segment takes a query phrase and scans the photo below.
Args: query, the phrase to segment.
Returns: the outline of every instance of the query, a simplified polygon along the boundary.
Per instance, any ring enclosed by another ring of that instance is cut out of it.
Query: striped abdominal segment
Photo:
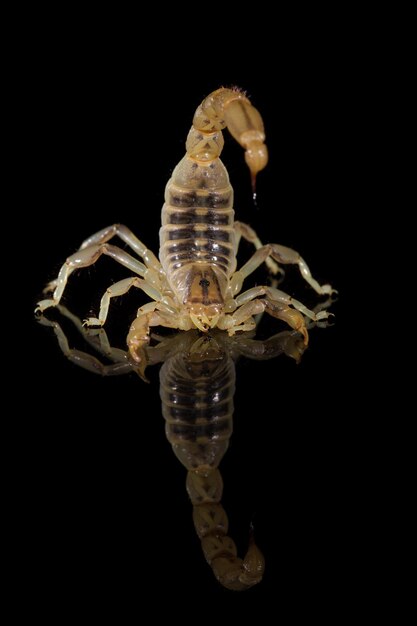
[[[235,383],[235,373],[234,366],[230,358],[206,358],[201,362],[194,363],[191,359],[186,359],[182,353],[162,366],[160,377],[161,385],[162,412],[166,422],[166,435],[187,469],[204,466],[217,467],[227,447],[232,430],[233,398]]]
[[[197,167],[201,172],[195,175],[199,185],[192,189],[180,185],[175,171],[166,188],[165,201],[162,211],[162,227],[160,231],[160,259],[170,284],[176,293],[181,303],[191,305],[196,311],[199,303],[204,307],[223,304],[228,277],[234,272],[236,267],[233,198],[233,190],[225,176],[220,176],[221,188],[217,188],[209,174],[211,167],[202,165]],[[216,167],[222,166],[219,159]],[[191,163],[185,163],[189,169]]]

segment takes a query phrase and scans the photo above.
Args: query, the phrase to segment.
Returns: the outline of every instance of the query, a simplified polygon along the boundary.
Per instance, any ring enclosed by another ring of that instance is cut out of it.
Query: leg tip
[[[332,288],[333,287],[329,284],[326,284],[321,286],[320,291],[321,295],[330,295],[334,294],[337,295],[338,293],[338,291]]]
[[[88,318],[84,319],[82,325],[85,326],[89,327],[94,326],[102,327],[104,323],[104,320],[99,320],[101,319],[90,317],[92,318]]]
[[[56,300],[52,299],[45,299],[47,300],[42,300],[38,302],[36,307],[35,310],[35,314],[40,314],[42,313],[48,308],[56,306],[58,303]]]

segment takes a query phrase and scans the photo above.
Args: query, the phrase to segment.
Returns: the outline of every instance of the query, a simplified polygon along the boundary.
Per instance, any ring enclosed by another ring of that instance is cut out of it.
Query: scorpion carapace
[[[268,153],[264,142],[265,138],[263,121],[261,115],[253,106],[242,90],[238,88],[229,89],[225,88],[220,88],[209,95],[196,110],[193,120],[193,124],[188,136],[186,144],[187,155],[199,162],[213,162],[219,157],[224,143],[221,130],[227,128],[236,141],[245,149],[245,159],[250,171],[253,189],[255,186],[257,173],[265,167],[268,161]]]
[[[176,334],[165,339],[157,338],[158,344],[145,347],[148,366],[163,362],[160,372],[160,395],[162,403],[162,412],[166,422],[166,434],[177,457],[187,470],[186,487],[193,506],[193,517],[195,528],[200,539],[205,557],[219,582],[228,589],[245,590],[261,581],[264,570],[264,557],[255,543],[253,530],[249,534],[249,547],[243,559],[238,557],[236,547],[228,532],[228,518],[221,504],[223,481],[218,467],[228,447],[233,427],[233,399],[235,388],[235,362],[239,356],[260,360],[267,360],[284,354],[299,362],[305,349],[305,344],[297,331],[284,331],[265,340],[256,340],[248,333],[232,336],[215,329],[202,336],[195,330]],[[90,353],[71,348],[59,322],[49,320],[43,316],[39,318],[42,323],[53,328],[63,353],[74,363],[94,373],[108,376],[134,372],[143,377],[141,367],[130,358],[128,352],[110,347],[105,330],[84,328],[79,319],[59,304],[60,313],[71,320],[87,342],[102,355],[112,362],[107,365]]]
[[[104,228],[84,241],[78,251],[67,259],[55,280],[45,290],[53,292],[53,297],[39,302],[37,312],[59,304],[70,274],[76,269],[92,265],[103,254],[108,255],[135,274],[110,286],[101,299],[99,316],[85,319],[87,326],[101,326],[106,322],[111,298],[125,294],[133,287],[139,288],[154,301],[140,307],[128,333],[127,342],[131,357],[138,363],[143,360],[145,347],[149,341],[151,327],[160,326],[185,330],[196,328],[203,332],[216,327],[227,332],[231,336],[240,331],[255,329],[255,317],[264,311],[281,320],[302,334],[307,346],[308,338],[305,317],[317,321],[330,315],[325,311],[316,314],[299,301],[275,287],[260,285],[240,293],[245,279],[264,262],[273,274],[283,271],[278,264],[296,264],[307,283],[319,294],[332,294],[331,285],[320,285],[312,276],[306,263],[296,251],[275,243],[263,245],[256,233],[250,226],[234,220],[233,193],[225,167],[219,158],[223,145],[222,129],[226,127],[246,151],[245,156],[254,183],[256,175],[268,162],[262,118],[243,92],[237,89],[221,88],[208,96],[197,109],[186,144],[186,154],[174,170],[166,188],[162,216],[159,259],[125,226],[117,224]],[[238,271],[236,257],[241,236],[252,243],[257,251]],[[140,257],[141,261],[108,242],[116,235]]]

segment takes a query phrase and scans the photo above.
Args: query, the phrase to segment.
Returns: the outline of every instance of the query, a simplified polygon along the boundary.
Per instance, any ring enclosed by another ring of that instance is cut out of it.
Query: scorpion
[[[222,132],[225,127],[245,150],[245,156],[254,189],[257,174],[266,166],[268,159],[263,122],[260,114],[240,89],[222,87],[206,97],[196,111],[186,142],[186,155],[175,168],[165,190],[165,202],[162,209],[159,259],[124,225],[114,224],[99,231],[84,241],[77,252],[67,258],[56,279],[50,282],[44,292],[53,292],[52,298],[39,301],[35,311],[42,312],[59,304],[71,273],[76,269],[92,266],[102,254],[109,256],[135,274],[110,286],[101,299],[98,317],[89,317],[83,322],[88,326],[101,326],[106,322],[111,298],[125,294],[133,287],[138,288],[153,300],[140,307],[128,333],[127,344],[130,355],[139,364],[145,356],[144,348],[150,341],[150,327],[160,326],[183,330],[197,329],[204,333],[216,327],[232,336],[239,331],[250,331],[256,327],[255,317],[264,312],[283,321],[303,335],[305,346],[309,339],[304,316],[314,321],[327,318],[329,313],[322,311],[316,314],[299,301],[274,286],[259,285],[242,292],[244,280],[264,262],[273,274],[284,273],[279,264],[296,264],[308,284],[321,296],[335,292],[329,284],[320,285],[313,277],[305,261],[296,250],[274,243],[263,244],[254,230],[247,224],[234,220],[233,191],[226,169],[219,157],[224,144]],[[236,257],[239,243],[242,237],[256,247],[253,256],[238,270]],[[143,260],[139,260],[122,248],[108,243],[116,235]]]
[[[178,333],[167,337],[152,336],[158,344],[145,346],[147,365],[162,363],[159,375],[161,400],[166,436],[176,456],[187,471],[186,488],[193,507],[193,521],[205,557],[219,583],[229,590],[243,591],[261,582],[265,568],[264,556],[255,542],[253,528],[251,527],[247,552],[243,558],[238,557],[236,545],[228,532],[228,516],[222,505],[223,482],[219,466],[228,448],[233,428],[234,397],[236,377],[235,361],[241,356],[256,360],[268,360],[283,354],[299,362],[306,348],[303,340],[297,331],[282,331],[264,340],[253,339],[254,331],[231,336],[217,329],[203,335],[194,329],[186,333]],[[110,360],[111,364],[104,364],[91,353],[71,348],[59,322],[50,320],[42,315],[38,320],[44,325],[53,328],[61,350],[70,361],[91,372],[104,376],[114,376],[135,372],[143,378],[142,370],[126,351],[111,346],[104,329],[91,329],[84,327],[78,317],[59,304],[58,311],[73,323],[82,336],[95,350]],[[320,305],[322,309],[330,303],[331,299]],[[325,326],[329,323],[322,321],[316,326]]]

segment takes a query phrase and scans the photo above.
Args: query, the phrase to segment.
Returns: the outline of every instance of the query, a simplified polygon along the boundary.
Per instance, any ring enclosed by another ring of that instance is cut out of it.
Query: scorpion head
[[[190,317],[192,321],[197,328],[203,332],[206,332],[210,329],[216,327],[219,319],[222,307],[216,305],[204,306],[205,305],[192,304],[189,310]]]
[[[215,328],[223,310],[224,304],[224,296],[227,286],[227,282],[225,277],[217,268],[206,265],[195,264],[187,273],[183,286],[182,293],[182,302],[190,317],[194,325],[201,331],[206,332],[211,328]]]

